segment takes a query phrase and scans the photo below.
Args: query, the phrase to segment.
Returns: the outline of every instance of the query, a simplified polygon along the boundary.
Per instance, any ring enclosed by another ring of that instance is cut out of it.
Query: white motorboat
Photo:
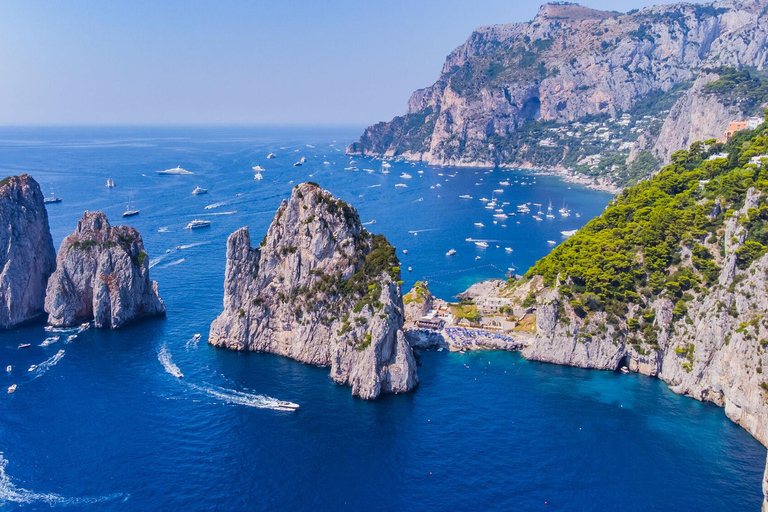
[[[412,177],[413,176],[407,173],[403,172],[400,176],[401,179],[411,179]]]
[[[106,185],[107,188],[114,188],[115,186],[115,184],[112,178],[108,178]]]
[[[473,224],[475,225],[473,226],[480,227],[484,227],[484,224],[481,222],[477,222]]]
[[[259,172],[258,172],[254,175],[254,179],[257,180],[263,180],[263,175]]]
[[[272,159],[276,157],[276,154],[272,153],[269,153],[266,158],[268,159]]]
[[[265,171],[264,167],[263,167],[260,165],[255,165],[257,166],[253,166],[252,169],[253,170],[257,172]]]
[[[205,194],[209,191],[199,186],[196,186],[196,187],[192,192],[193,195],[200,195]]]
[[[458,252],[454,249],[450,249],[446,254],[446,256],[452,256],[456,254]]]
[[[295,410],[301,407],[297,404],[292,402],[279,400],[277,402],[277,406],[283,409],[290,409]]]
[[[487,242],[481,241],[477,241],[473,243],[477,246],[482,248],[486,248],[490,246],[489,245]]]
[[[9,394],[13,394],[17,388],[17,384],[13,384],[8,388],[7,393]]]
[[[574,229],[575,230],[569,230],[561,231],[561,233],[565,238],[570,237],[576,234],[578,230]]]
[[[294,163],[294,166],[302,166],[306,161],[306,157],[304,157],[302,156],[298,162]]]
[[[397,183],[399,184],[395,184],[395,187],[402,188],[407,188],[407,185],[402,183]]]
[[[506,214],[502,213],[495,213],[493,216],[493,217],[501,219],[507,219],[508,217]]]
[[[513,249],[509,247],[505,247],[505,251],[507,252],[511,252],[509,253],[513,252]]]
[[[6,369],[7,373],[11,373],[12,369],[12,365],[8,365]]]
[[[201,228],[210,227],[211,222],[206,220],[193,219],[186,227],[186,229],[197,229]]]
[[[472,199],[472,196],[467,194],[463,194],[465,195],[460,195],[459,198],[464,199]]]
[[[166,175],[190,175],[194,173],[182,168],[178,165],[177,167],[160,171],[156,171],[157,174]]]

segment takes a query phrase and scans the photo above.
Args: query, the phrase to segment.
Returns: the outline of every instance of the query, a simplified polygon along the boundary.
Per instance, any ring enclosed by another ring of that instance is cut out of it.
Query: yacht
[[[200,195],[205,194],[209,191],[199,186],[196,186],[196,187],[192,192],[193,195]]]
[[[386,175],[391,173],[390,172],[388,169],[383,169],[382,168],[381,173]]]
[[[413,176],[407,173],[403,172],[400,176],[401,179],[411,179],[412,177]]]
[[[164,175],[189,175],[194,174],[194,173],[184,169],[179,166],[175,167],[177,168],[168,169],[161,171],[155,171],[159,174]]]
[[[13,394],[17,388],[17,384],[13,384],[8,388],[7,393],[9,394]]]
[[[481,241],[477,241],[473,243],[477,246],[482,248],[486,248],[490,246],[489,245],[487,242]]]
[[[489,202],[490,200],[484,197],[483,197],[479,199],[479,201],[484,202]]]
[[[43,202],[47,204],[54,203],[61,203],[63,199],[55,197],[53,190],[50,197],[45,197],[43,201]]]
[[[263,175],[259,172],[258,172],[254,175],[254,179],[257,180],[261,180],[263,179]]]
[[[570,237],[574,235],[575,235],[578,230],[574,229],[575,230],[571,230],[561,231],[561,234],[565,237]]]
[[[211,223],[211,221],[194,219],[186,226],[186,229],[195,229],[209,227]]]
[[[504,186],[509,186],[510,184],[511,183],[507,180],[499,182],[499,185]]]
[[[446,256],[452,256],[456,254],[458,252],[454,249],[450,249],[446,254]]]
[[[396,186],[394,187],[403,188],[407,188],[407,185],[403,183],[399,183],[394,185]]]
[[[506,214],[502,213],[497,213],[493,215],[493,217],[501,219],[507,219],[508,217]]]
[[[513,249],[509,247],[505,247],[505,251],[510,253],[513,252]]]
[[[481,222],[477,222],[473,224],[475,225],[473,226],[480,227],[484,227],[484,224]]]
[[[505,191],[502,189],[496,189],[492,191],[495,193],[502,193]]]
[[[107,188],[114,188],[115,186],[115,184],[112,178],[108,178],[106,185]]]
[[[550,202],[547,210],[546,217],[548,219],[554,219],[555,217],[552,210],[551,200]]]
[[[556,245],[556,242],[551,240],[549,240],[546,242],[550,245]]]
[[[29,343],[21,343],[23,344],[19,344],[17,348],[21,349],[24,348],[28,348],[32,345]]]
[[[459,198],[464,199],[472,199],[472,196],[467,194],[463,194],[465,195],[460,195]]]
[[[298,162],[294,163],[294,166],[302,166],[306,161],[306,157],[302,156],[300,160]]]
[[[257,166],[253,166],[252,169],[253,170],[257,172],[265,171],[265,169],[260,165],[255,165]]]
[[[344,170],[349,171],[357,171],[358,169],[357,167],[353,166],[348,166],[350,167],[345,167]]]
[[[277,402],[277,406],[284,409],[290,409],[295,410],[301,407],[297,404],[292,402],[279,400]]]
[[[129,217],[137,215],[140,213],[139,210],[132,210],[131,207],[131,198],[129,198],[129,202],[127,203],[126,210],[122,215],[124,217]]]

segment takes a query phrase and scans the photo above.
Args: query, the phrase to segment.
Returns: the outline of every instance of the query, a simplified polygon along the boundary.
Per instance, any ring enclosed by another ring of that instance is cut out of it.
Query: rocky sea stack
[[[6,177],[0,183],[0,219],[3,223],[0,227],[0,328],[8,328],[33,319],[42,314],[47,280],[55,268],[55,252],[49,228],[47,212],[43,200],[43,195],[37,182],[29,175]]]
[[[403,334],[403,305],[399,283],[399,263],[394,249],[383,236],[369,234],[361,224],[356,210],[313,183],[305,183],[295,187],[289,201],[283,201],[258,249],[251,248],[249,229],[244,227],[233,233],[228,239],[224,302],[224,310],[211,325],[209,343],[218,347],[275,353],[306,363],[331,367],[331,377],[335,382],[351,386],[353,395],[372,400],[384,392],[399,393],[409,391],[417,385],[416,365],[412,351]]]
[[[126,226],[111,226],[103,212],[85,212],[75,231],[63,240],[56,261],[56,270],[48,282],[45,300],[45,311],[49,314],[48,321],[53,326],[69,326],[94,319],[96,327],[118,328],[140,317],[165,314],[165,307],[159,296],[157,283],[149,279],[149,264],[141,236],[136,229]]]

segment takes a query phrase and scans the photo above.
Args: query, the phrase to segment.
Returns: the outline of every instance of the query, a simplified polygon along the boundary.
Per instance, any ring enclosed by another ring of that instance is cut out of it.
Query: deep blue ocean
[[[0,333],[0,509],[47,509],[53,506],[98,510],[759,510],[766,450],[717,407],[673,394],[664,383],[650,378],[527,362],[515,353],[422,353],[417,391],[366,403],[331,381],[327,371],[276,356],[214,349],[205,344],[210,322],[222,309],[226,237],[245,224],[256,242],[261,239],[277,207],[298,182],[313,180],[356,207],[370,232],[385,234],[398,249],[406,289],[417,279],[427,279],[435,295],[449,299],[479,280],[523,272],[564,238],[560,231],[576,229],[601,212],[611,197],[545,176],[513,171],[439,168],[394,161],[387,176],[377,160],[345,157],[343,148],[359,134],[361,128],[41,128],[0,129],[0,176],[28,173],[63,202],[47,206],[56,249],[85,210],[102,210],[117,225],[128,201],[142,213],[126,221],[141,231],[168,317],[146,320],[117,331],[91,329],[61,333],[57,341],[39,324]],[[478,199],[493,195],[509,214],[521,203],[570,207],[572,216],[537,222],[528,214],[497,222]],[[270,410],[266,396],[296,402],[302,407],[293,413]],[[167,353],[186,377],[174,379],[159,359]],[[211,228],[192,232],[183,228],[194,218],[211,220]],[[155,171],[180,166],[196,174],[187,176],[160,176]],[[262,182],[253,179],[255,164],[264,166]],[[209,189],[208,195],[191,195],[195,185]],[[466,238],[488,241],[489,248],[481,249]],[[3,389],[18,383],[17,393],[8,396]],[[104,187],[109,176],[117,183],[114,189]],[[303,156],[308,160],[301,168],[292,165]]]

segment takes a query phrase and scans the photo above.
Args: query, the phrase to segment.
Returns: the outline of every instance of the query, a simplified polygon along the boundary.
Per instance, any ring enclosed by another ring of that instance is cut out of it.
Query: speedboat
[[[9,394],[13,394],[17,388],[17,384],[13,384],[8,388],[7,393]]]
[[[506,181],[502,181],[498,184],[504,186],[509,186],[510,184],[510,182],[505,180]]]
[[[460,195],[459,198],[464,199],[472,199],[472,196],[467,194],[463,194],[465,195]]]
[[[509,247],[505,247],[505,251],[508,252],[513,252],[513,249]]]
[[[454,249],[450,249],[446,254],[446,256],[452,256],[456,254],[458,252]]]
[[[156,171],[157,174],[166,175],[190,175],[194,173],[182,168],[178,165],[177,167],[160,171]]]
[[[257,172],[260,172],[265,170],[262,166],[258,165],[254,166],[253,165],[252,170],[253,170]]]
[[[37,370],[37,365],[34,364],[29,367],[28,372],[31,372],[35,370],[36,368]]]
[[[294,163],[294,166],[302,166],[306,161],[306,157],[304,157],[302,156],[300,160],[298,162]]]
[[[258,172],[254,175],[254,179],[257,180],[263,180],[263,175],[259,172]]]
[[[106,185],[107,188],[114,188],[115,186],[115,184],[112,178],[108,178]]]
[[[199,340],[201,338],[201,334],[197,333],[193,336],[194,341],[195,340]]]
[[[474,242],[476,246],[480,247],[485,248],[489,247],[489,244],[487,242],[481,241],[477,241],[475,242]]]
[[[551,240],[549,240],[546,242],[550,245],[556,245],[556,242]]]
[[[17,346],[19,347],[16,347],[20,349],[24,348],[28,348],[32,345],[29,343],[23,343]]]
[[[574,229],[575,230],[571,230],[561,231],[561,234],[566,237],[570,237],[574,235],[575,235],[578,230]]]
[[[412,177],[413,176],[407,173],[403,172],[400,176],[401,179],[411,179]]]
[[[281,408],[288,409],[292,409],[294,410],[299,408],[300,406],[297,404],[292,402],[280,400],[277,401],[277,406]]]
[[[481,222],[477,222],[473,224],[475,225],[473,226],[480,227],[484,227],[484,224]]]
[[[269,153],[266,158],[269,159],[275,158],[277,156],[273,153]]]
[[[626,366],[622,366],[620,369],[620,371],[624,374],[630,373],[627,367]]]
[[[412,267],[409,266],[408,269],[409,272],[412,272]]]
[[[6,367],[6,371],[9,373],[11,373],[12,369],[12,365],[9,365]]]
[[[206,220],[202,220],[194,219],[186,226],[186,229],[196,229],[208,227],[210,226],[211,222]]]
[[[394,187],[401,188],[407,188],[407,185],[403,183],[399,183],[394,185],[396,186]]]
[[[508,217],[506,214],[502,213],[495,213],[493,216],[493,217],[503,219],[507,219]]]
[[[205,194],[209,191],[199,186],[198,186],[193,190],[192,194],[197,195]]]

